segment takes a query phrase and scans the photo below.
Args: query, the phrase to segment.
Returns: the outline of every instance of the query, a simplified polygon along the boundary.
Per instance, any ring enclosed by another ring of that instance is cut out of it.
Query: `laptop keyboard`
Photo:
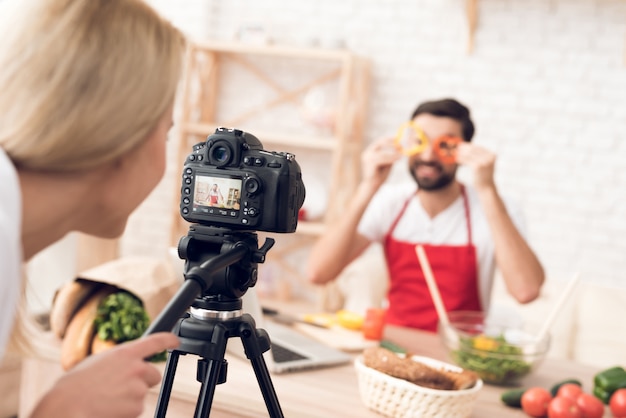
[[[271,352],[275,362],[280,363],[290,361],[306,359],[309,358],[289,349],[279,345],[275,343],[271,343]]]

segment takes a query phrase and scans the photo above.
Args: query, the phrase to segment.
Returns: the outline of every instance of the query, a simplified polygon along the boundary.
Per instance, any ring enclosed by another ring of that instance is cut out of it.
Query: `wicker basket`
[[[399,418],[466,418],[470,416],[472,411],[474,402],[483,384],[482,380],[478,380],[475,386],[469,389],[461,390],[436,390],[419,386],[404,380],[393,377],[364,365],[362,357],[358,357],[354,362],[357,373],[360,393],[362,400],[367,407],[388,417]],[[432,367],[451,370],[459,370],[458,367],[426,357],[412,356],[414,360],[424,363]]]

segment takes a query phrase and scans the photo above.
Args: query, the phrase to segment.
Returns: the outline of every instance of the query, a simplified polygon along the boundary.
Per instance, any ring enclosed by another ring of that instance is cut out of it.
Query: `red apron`
[[[384,246],[390,280],[388,295],[388,310],[386,316],[386,323],[433,331],[437,330],[438,316],[423,273],[417,257],[415,248],[417,244],[395,240],[392,236],[394,230],[413,196],[405,203],[386,236]],[[468,202],[465,189],[462,188],[468,239],[467,245],[438,245],[422,244],[427,256],[437,283],[446,311],[467,310],[482,311],[478,287],[478,272],[476,258],[476,250],[472,242],[472,234]]]

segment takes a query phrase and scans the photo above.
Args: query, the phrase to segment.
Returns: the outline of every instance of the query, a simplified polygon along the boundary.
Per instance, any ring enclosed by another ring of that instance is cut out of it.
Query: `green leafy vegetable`
[[[95,321],[98,337],[103,340],[111,340],[120,343],[139,338],[147,328],[150,321],[141,301],[137,298],[128,292],[121,291],[112,294],[105,298],[98,308],[98,312]]]
[[[121,343],[141,337],[150,324],[150,319],[145,310],[141,301],[136,297],[130,293],[125,291],[120,291],[110,295],[103,300],[99,306],[95,322],[98,338],[105,341],[113,341],[116,343]],[[149,361],[164,361],[167,353],[163,352],[151,357]]]

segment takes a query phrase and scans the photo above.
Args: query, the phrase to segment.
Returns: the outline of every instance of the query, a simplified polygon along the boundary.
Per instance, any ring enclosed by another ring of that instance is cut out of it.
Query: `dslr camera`
[[[294,232],[297,226],[299,210],[304,202],[305,192],[300,167],[292,153],[264,151],[261,142],[253,135],[240,130],[220,127],[203,142],[194,145],[192,151],[186,158],[183,170],[180,209],[181,216],[187,221],[204,225],[240,230],[257,230],[282,233]]]

